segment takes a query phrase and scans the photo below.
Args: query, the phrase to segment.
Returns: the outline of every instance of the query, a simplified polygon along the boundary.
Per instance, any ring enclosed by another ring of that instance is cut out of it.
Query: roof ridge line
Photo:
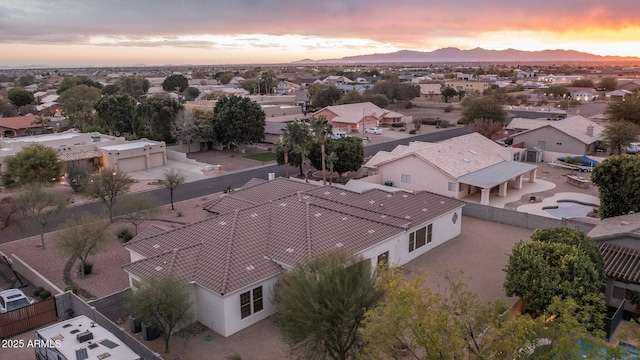
[[[310,212],[309,210],[310,204],[309,202],[305,202],[305,211],[306,215],[305,219],[306,223],[306,230],[307,256],[311,258],[312,252],[312,243],[311,239],[310,220]]]
[[[232,253],[235,234],[237,223],[237,219],[239,214],[239,210],[235,210],[233,220],[231,234],[228,241],[227,245],[227,249],[225,257],[225,264],[223,269],[224,273],[222,288],[222,295],[224,295],[228,286],[229,282],[230,273],[229,269],[231,260],[231,253]]]

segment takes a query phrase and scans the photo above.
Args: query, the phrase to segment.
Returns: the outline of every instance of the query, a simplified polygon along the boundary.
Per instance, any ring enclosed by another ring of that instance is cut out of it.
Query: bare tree
[[[169,171],[165,172],[165,177],[161,181],[162,183],[170,192],[171,210],[174,211],[174,205],[173,196],[175,189],[186,181],[186,177],[178,171],[174,169],[170,169]]]
[[[41,248],[45,250],[44,235],[45,227],[52,216],[66,208],[67,200],[64,195],[42,184],[35,183],[28,186],[24,192],[18,196],[17,200],[18,206],[26,216],[30,216],[40,225],[40,232]]]
[[[91,272],[92,265],[86,261],[88,257],[103,250],[107,242],[108,238],[106,230],[109,225],[107,221],[95,216],[84,215],[77,218],[70,218],[65,224],[63,229],[57,235],[59,251],[63,254],[80,260],[80,272],[82,277]]]
[[[127,192],[133,183],[133,179],[121,170],[115,170],[106,168],[101,172],[93,176],[85,185],[85,191],[89,196],[100,199],[107,206],[110,222],[113,223],[113,208],[119,196]]]
[[[177,138],[181,145],[186,143],[188,146],[187,154],[190,154],[190,146],[193,141],[197,135],[198,131],[198,127],[196,123],[196,118],[191,111],[184,110],[180,110],[178,113],[173,125],[174,127],[173,131],[176,138]]]
[[[131,223],[135,229],[135,235],[138,235],[138,225],[156,216],[160,210],[160,203],[155,199],[145,193],[140,194],[134,194],[121,198],[115,207],[114,213],[118,214],[118,218]]]

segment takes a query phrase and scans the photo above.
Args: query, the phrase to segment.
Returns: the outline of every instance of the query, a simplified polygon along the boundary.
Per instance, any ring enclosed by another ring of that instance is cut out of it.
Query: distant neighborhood
[[[413,333],[455,328],[450,343],[463,344],[450,353],[477,359],[482,351],[499,353],[489,339],[506,338],[505,329],[537,329],[504,340],[510,354],[547,354],[562,342],[590,339],[598,351],[614,351],[617,345],[635,340],[614,335],[640,313],[640,247],[636,244],[640,219],[636,176],[640,176],[640,68],[605,63],[535,64],[454,63],[366,65],[300,63],[283,66],[190,66],[107,68],[0,69],[0,236],[8,236],[0,244],[0,336],[4,339],[35,331],[43,339],[64,339],[64,345],[116,356],[115,348],[144,358],[160,358],[208,344],[224,342],[239,355],[251,329],[261,328],[277,348],[309,351],[304,342],[318,334],[287,316],[294,308],[314,324],[333,321],[355,329],[348,354],[426,354],[430,347]],[[434,257],[471,277],[433,276],[443,287],[416,294],[411,291],[427,287],[419,272]],[[468,223],[497,230],[488,239]],[[491,319],[480,325],[464,322],[481,315]],[[327,314],[329,309],[346,306],[324,320],[312,316]],[[570,334],[553,330],[569,324],[574,328]],[[423,310],[422,301],[432,304],[428,314],[414,313]],[[61,354],[41,347],[35,355]],[[387,332],[384,340],[375,334],[380,324]],[[65,325],[83,328],[66,335]],[[467,290],[480,291],[485,304]],[[312,333],[304,341],[291,334]],[[35,311],[41,323],[29,325]],[[195,192],[205,182],[206,194]],[[512,249],[498,254],[506,243]],[[185,339],[182,350],[175,338]],[[409,306],[398,299],[413,299]],[[576,326],[568,318],[581,318]]]

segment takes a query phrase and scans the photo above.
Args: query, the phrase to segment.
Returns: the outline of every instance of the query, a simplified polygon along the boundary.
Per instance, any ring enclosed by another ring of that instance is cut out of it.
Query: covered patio
[[[511,183],[511,189],[520,190],[523,188],[523,179],[525,174],[528,174],[528,182],[535,184],[538,166],[536,165],[514,161],[504,161],[462,176],[458,178],[459,183],[480,189],[480,204],[489,206],[490,200],[491,189],[497,187],[497,196],[501,198],[507,197],[509,185]]]

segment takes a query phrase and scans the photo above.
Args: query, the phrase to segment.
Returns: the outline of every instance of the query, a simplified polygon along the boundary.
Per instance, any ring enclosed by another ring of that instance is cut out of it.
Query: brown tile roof
[[[125,266],[125,270],[142,278],[164,271],[170,271],[223,295],[278,274],[283,270],[282,266],[289,266],[332,249],[341,248],[351,252],[359,252],[397,235],[404,233],[412,223],[422,223],[462,206],[462,202],[426,192],[416,193],[401,192],[390,194],[381,190],[373,190],[360,194],[328,186],[319,187],[286,179],[275,180],[240,189],[224,197],[211,207],[222,209],[222,202],[244,204],[261,199],[266,201],[233,210],[229,207],[219,215],[190,225],[160,233],[156,229],[142,233],[126,244],[127,248],[147,258]]]
[[[17,130],[25,129],[30,128],[38,128],[42,125],[32,124],[36,117],[35,115],[33,116],[28,116],[8,117],[0,118],[0,127]]]
[[[606,243],[600,243],[599,248],[602,254],[604,260],[606,276],[618,280],[631,283],[640,284],[640,251],[624,247]]]

